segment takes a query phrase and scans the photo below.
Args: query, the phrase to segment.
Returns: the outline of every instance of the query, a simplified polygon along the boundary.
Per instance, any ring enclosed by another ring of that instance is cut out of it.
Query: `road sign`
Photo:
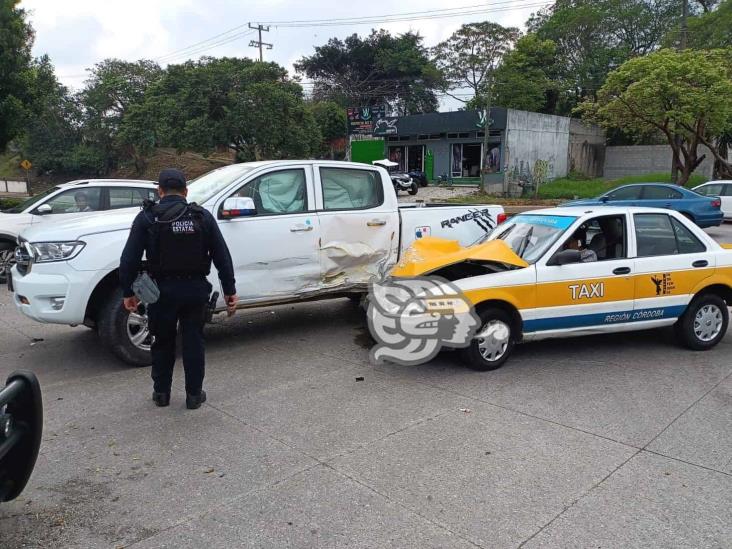
[[[26,171],[31,169],[32,168],[32,164],[29,160],[25,159],[20,162],[20,166]]]

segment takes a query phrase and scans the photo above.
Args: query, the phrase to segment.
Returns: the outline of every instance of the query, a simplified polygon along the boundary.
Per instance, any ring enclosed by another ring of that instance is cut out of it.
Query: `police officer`
[[[187,189],[184,174],[177,169],[165,169],[159,173],[159,203],[146,203],[135,219],[121,257],[120,272],[124,308],[132,312],[137,311],[140,301],[133,294],[132,285],[141,269],[141,258],[144,250],[148,263],[147,270],[160,289],[159,301],[147,307],[149,326],[154,339],[152,346],[152,376],[154,388],[153,399],[157,406],[169,405],[175,356],[177,324],[181,325],[183,363],[185,374],[186,403],[187,409],[198,409],[206,399],[206,393],[202,389],[205,363],[203,333],[207,304],[212,287],[205,277],[210,273],[211,260],[217,268],[229,314],[235,312],[237,300],[233,268],[230,253],[214,218],[207,210],[186,201]]]

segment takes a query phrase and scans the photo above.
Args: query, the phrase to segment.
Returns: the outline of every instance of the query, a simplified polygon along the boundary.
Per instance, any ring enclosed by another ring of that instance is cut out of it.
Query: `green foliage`
[[[322,140],[320,155],[324,155],[328,154],[332,159],[335,156],[332,148],[332,141],[343,138],[347,135],[347,119],[345,109],[336,103],[329,101],[318,101],[307,105],[318,127]]]
[[[541,40],[536,34],[529,34],[519,39],[513,49],[504,55],[502,62],[495,72],[495,88],[494,103],[502,107],[531,111],[546,112],[552,112],[557,89],[556,77],[558,70],[557,66],[556,45],[552,40]]]
[[[184,64],[169,66],[161,78],[151,85],[142,104],[131,109],[121,126],[120,139],[144,153],[154,146],[167,146],[206,153],[223,148],[233,148],[240,160],[307,157],[317,153],[321,145],[320,131],[311,112],[306,108],[300,85],[288,79],[286,71],[276,64],[235,58],[204,58],[196,62],[190,61]]]
[[[681,0],[557,0],[554,5],[535,14],[528,22],[528,28],[540,38],[555,41],[559,61],[557,82],[560,86],[555,109],[556,114],[568,114],[579,102],[588,97],[593,98],[596,92],[603,84],[608,73],[630,58],[644,55],[656,49],[667,32],[676,26],[681,13]]]
[[[728,48],[732,47],[732,0],[723,0],[719,5],[716,10],[707,12],[695,17],[690,18],[688,22],[688,47],[703,49],[724,48]],[[680,33],[673,33],[670,37],[673,42],[677,41]]]
[[[490,79],[503,57],[520,35],[519,29],[512,27],[507,28],[495,23],[485,22],[464,24],[447,39],[433,48],[432,53],[435,64],[444,76],[444,86],[445,91],[469,88],[473,93],[473,100],[471,105],[481,109],[484,105],[483,97],[489,92]]]
[[[665,49],[629,61],[611,73],[598,93],[596,102],[587,101],[578,109],[587,118],[608,127],[618,128],[629,134],[642,135],[655,131],[662,133],[672,148],[678,152],[682,184],[702,160],[697,154],[698,144],[705,144],[713,148],[716,137],[732,126],[732,58],[728,50],[695,51],[689,50],[678,52]]]
[[[295,65],[297,72],[304,74],[315,83],[313,95],[316,100],[332,100],[343,106],[374,106],[386,103],[401,115],[436,111],[438,104],[434,91],[441,80],[441,74],[430,60],[421,36],[411,32],[395,36],[384,30],[374,30],[370,35],[363,38],[354,34],[343,40],[332,38],[324,45],[316,47],[313,55],[301,58]]]
[[[16,207],[23,202],[23,199],[17,198],[0,198],[0,211]]]
[[[17,7],[19,0],[3,0],[0,4],[0,151],[3,151],[9,142],[21,133],[33,99],[30,94],[32,87],[32,80],[30,72],[31,56],[31,48],[34,36],[31,28],[25,20],[26,11]]]

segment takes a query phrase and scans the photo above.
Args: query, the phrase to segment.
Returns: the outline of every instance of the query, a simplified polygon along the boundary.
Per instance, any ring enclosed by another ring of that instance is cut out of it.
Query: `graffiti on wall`
[[[513,164],[507,172],[507,177],[509,185],[509,190],[512,186],[520,189],[520,194],[537,196],[539,187],[546,182],[554,170],[554,164],[550,160],[538,159],[532,164],[531,162],[522,160],[514,160]]]

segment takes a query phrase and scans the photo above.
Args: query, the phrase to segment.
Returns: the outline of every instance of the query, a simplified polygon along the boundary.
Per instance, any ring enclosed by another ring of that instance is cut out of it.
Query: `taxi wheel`
[[[487,308],[480,313],[482,324],[469,346],[461,350],[462,359],[472,369],[479,371],[490,371],[501,367],[509,357],[515,345],[511,316],[504,310],[497,308]]]
[[[676,333],[683,344],[693,350],[706,350],[715,346],[726,334],[729,318],[727,305],[722,298],[714,294],[705,294],[693,299],[685,312],[675,325]]]

